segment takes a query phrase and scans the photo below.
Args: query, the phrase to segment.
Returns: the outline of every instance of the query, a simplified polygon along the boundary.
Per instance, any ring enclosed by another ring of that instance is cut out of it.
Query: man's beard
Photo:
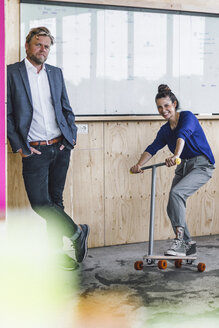
[[[38,65],[39,65],[43,64],[46,60],[48,58],[43,57],[45,58],[43,60],[41,56],[41,58],[37,58],[36,56],[32,55],[28,57],[30,58],[30,59]]]

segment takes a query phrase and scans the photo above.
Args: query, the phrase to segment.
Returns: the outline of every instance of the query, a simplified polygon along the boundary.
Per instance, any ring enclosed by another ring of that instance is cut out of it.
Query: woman
[[[196,243],[191,240],[190,234],[185,220],[186,212],[186,199],[190,196],[209,180],[212,176],[215,162],[214,157],[203,130],[196,117],[189,111],[176,112],[180,103],[167,85],[160,85],[155,99],[158,111],[167,122],[159,130],[155,139],[152,144],[148,146],[140,158],[136,165],[131,168],[132,173],[142,173],[141,167],[150,160],[157,151],[167,145],[173,154],[165,160],[167,166],[170,167],[176,164],[176,158],[181,158],[181,164],[177,166],[171,188],[168,201],[167,212],[176,236],[171,246],[164,255],[183,256],[189,255],[196,256]]]

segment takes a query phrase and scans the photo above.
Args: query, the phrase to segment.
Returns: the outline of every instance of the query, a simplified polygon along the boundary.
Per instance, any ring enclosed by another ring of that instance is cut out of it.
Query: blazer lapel
[[[53,71],[46,63],[45,65],[47,74],[50,87],[51,95],[53,103],[53,106],[56,102],[56,95],[54,81],[54,76]]]
[[[20,69],[20,73],[22,77],[25,88],[30,102],[32,105],[32,99],[30,87],[28,77],[26,68],[24,60],[20,63],[19,71]]]

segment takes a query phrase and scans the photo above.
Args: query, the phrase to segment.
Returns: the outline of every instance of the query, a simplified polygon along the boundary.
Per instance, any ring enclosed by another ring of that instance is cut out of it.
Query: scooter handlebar
[[[142,167],[141,170],[145,170],[150,169],[154,167],[165,166],[166,164],[166,162],[162,162],[162,163],[155,164],[148,166]],[[176,158],[175,163],[176,161],[176,165],[179,165],[181,163],[181,159],[180,158]],[[135,173],[131,172],[131,170],[130,169],[130,173],[133,174]]]
[[[161,162],[163,163],[160,163],[148,166],[142,167],[141,170],[144,170],[149,169],[154,167],[165,166],[166,164],[166,162]],[[176,158],[175,163],[176,161],[176,165],[179,165],[181,163],[181,159],[180,158]]]

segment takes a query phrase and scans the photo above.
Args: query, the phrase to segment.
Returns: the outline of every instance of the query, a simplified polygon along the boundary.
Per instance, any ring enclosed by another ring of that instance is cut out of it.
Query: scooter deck
[[[137,270],[143,270],[144,264],[144,260],[147,264],[147,266],[154,265],[157,261],[158,268],[164,270],[167,268],[167,262],[169,261],[173,261],[175,265],[176,268],[181,268],[181,267],[183,263],[187,264],[192,265],[193,263],[197,258],[197,256],[176,256],[158,255],[146,255],[143,257],[143,261],[136,261],[133,267]],[[198,271],[201,272],[205,271],[206,266],[204,263],[200,262],[197,266]]]
[[[142,258],[145,260],[149,259],[154,260],[196,260],[197,258],[197,256],[177,256],[161,255],[146,255]]]

